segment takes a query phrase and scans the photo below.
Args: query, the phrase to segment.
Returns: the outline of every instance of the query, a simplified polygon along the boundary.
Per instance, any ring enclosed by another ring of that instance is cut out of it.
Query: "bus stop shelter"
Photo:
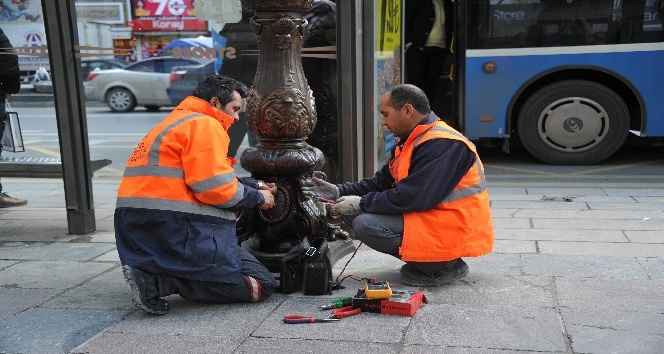
[[[385,16],[386,12],[381,10],[381,0],[359,2],[343,1],[337,3],[337,37],[345,40],[338,41],[336,50],[338,70],[337,78],[339,90],[338,101],[340,175],[343,181],[357,180],[373,174],[377,166],[382,165],[387,145],[380,133],[380,115],[375,109],[381,90],[378,86],[377,71],[387,69],[387,63],[398,65],[403,60],[389,60],[400,53],[401,32],[397,27],[380,25],[396,19]],[[54,99],[61,156],[68,229],[69,234],[88,234],[96,231],[92,179],[95,168],[90,161],[85,103],[80,64],[78,58],[80,51],[77,28],[75,0],[52,1],[42,0],[42,6],[54,92]],[[383,45],[388,42],[394,44],[389,49]],[[401,75],[394,75],[395,80],[401,80]],[[389,69],[401,71],[400,66]],[[397,28],[398,32],[391,32],[391,28]],[[382,84],[394,84],[383,80]],[[402,14],[397,12],[397,17],[401,18]]]

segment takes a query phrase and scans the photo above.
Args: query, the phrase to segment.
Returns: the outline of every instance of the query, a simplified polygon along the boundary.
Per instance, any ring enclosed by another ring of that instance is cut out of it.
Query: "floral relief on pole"
[[[273,139],[282,141],[295,140],[303,140],[311,133],[316,123],[316,113],[314,109],[313,94],[310,89],[306,98],[300,90],[293,88],[285,88],[273,91],[261,99],[257,97],[252,97],[249,101],[247,108],[247,116],[254,119],[248,119],[249,130],[256,132],[261,138]]]

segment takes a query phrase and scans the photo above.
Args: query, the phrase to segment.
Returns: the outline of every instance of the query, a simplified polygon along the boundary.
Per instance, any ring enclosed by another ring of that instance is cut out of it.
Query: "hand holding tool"
[[[336,204],[334,204],[330,207],[330,211],[333,215],[335,214],[348,215],[355,215],[361,213],[360,204],[361,196],[352,195],[350,196],[344,196],[338,199]]]
[[[289,324],[311,323],[320,322],[332,322],[339,321],[339,319],[331,317],[323,318],[316,318],[312,316],[292,315],[288,315],[283,317],[283,322]]]

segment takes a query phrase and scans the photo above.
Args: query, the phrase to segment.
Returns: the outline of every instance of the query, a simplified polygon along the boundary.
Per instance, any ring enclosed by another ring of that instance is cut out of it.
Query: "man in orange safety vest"
[[[399,258],[406,263],[401,269],[401,278],[404,284],[415,286],[439,286],[464,277],[470,270],[461,257],[474,257],[491,253],[494,241],[492,219],[483,165],[474,146],[468,139],[438,118],[431,110],[425,93],[418,87],[407,84],[393,87],[380,98],[381,123],[398,139],[390,161],[372,177],[353,183],[332,184],[314,177],[314,186],[303,186],[304,193],[336,200],[329,212],[345,215],[345,219],[352,222],[354,237],[376,250]]]
[[[274,293],[277,284],[270,272],[255,257],[238,245],[236,234],[236,215],[242,211],[255,208],[268,209],[274,206],[275,185],[250,178],[238,178],[233,168],[234,159],[227,156],[229,144],[228,128],[237,120],[243,98],[247,96],[247,87],[236,80],[214,74],[204,80],[161,122],[142,139],[129,159],[119,190],[115,215],[116,242],[125,278],[131,287],[133,303],[139,308],[154,314],[166,314],[169,310],[169,303],[161,298],[175,293],[188,300],[221,303],[262,301]]]

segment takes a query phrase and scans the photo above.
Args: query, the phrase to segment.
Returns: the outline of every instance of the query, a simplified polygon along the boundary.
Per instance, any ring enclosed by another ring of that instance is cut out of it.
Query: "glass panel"
[[[306,142],[323,152],[326,161],[322,170],[327,176],[329,181],[335,183],[340,182],[340,172],[338,150],[338,123],[337,65],[336,54],[336,5],[328,1],[314,1],[312,8],[303,14],[308,23],[308,29],[303,39],[302,45],[303,49],[302,66],[309,85],[314,94],[317,117],[316,126]]]
[[[41,0],[0,0],[0,25],[3,35],[0,35],[0,103],[0,115],[4,116],[6,108],[17,113],[25,151],[14,153],[0,150],[0,164],[13,160],[18,164],[34,161],[59,162],[60,150],[55,113],[53,106],[53,90],[42,7]],[[1,189],[13,197],[20,198],[28,197],[16,187],[22,182],[3,179]],[[0,136],[5,127],[0,119]],[[5,103],[5,94],[11,94]],[[41,202],[37,200],[29,200],[28,203]],[[30,174],[21,167],[22,173]],[[35,184],[35,189],[39,190],[40,186]]]
[[[301,45],[308,49],[303,51],[302,66],[309,85],[315,98],[317,122],[314,130],[306,142],[322,151],[327,161],[323,169],[330,181],[336,181],[339,170],[338,165],[338,135],[336,57],[335,53],[336,39],[336,4],[330,1],[314,1],[311,9],[303,14],[309,24]],[[258,47],[256,35],[250,23],[254,13],[245,8],[240,22],[225,24],[219,33],[225,43],[221,51],[222,62],[219,69],[219,73],[233,78],[251,86],[255,77],[258,63]],[[257,139],[247,128],[245,121],[245,112],[240,112],[240,122],[232,125],[228,132],[232,139],[228,154],[239,156],[242,152],[237,150],[246,134],[250,146],[257,145]],[[192,77],[199,81],[209,68],[200,68],[187,71]]]
[[[43,20],[41,4],[39,1],[7,1],[0,1],[0,26],[9,41],[19,55],[19,66],[21,81],[24,91],[31,91],[35,89],[34,83],[40,83],[37,88],[42,93],[52,93],[52,90],[45,86],[45,82],[50,80],[50,70],[47,47],[47,42]]]
[[[178,105],[186,96],[190,95],[198,81],[182,90],[172,89],[186,86],[172,81],[178,79],[185,80],[184,75],[172,76],[171,72],[176,68],[207,63],[215,60],[215,47],[219,46],[212,38],[212,29],[209,23],[196,17],[196,0],[85,0],[98,7],[102,3],[110,3],[120,6],[126,19],[121,23],[113,23],[110,29],[112,44],[103,44],[104,51],[88,51],[93,59],[108,59],[112,58],[134,64],[126,67],[127,71],[121,72],[100,72],[89,81],[84,83],[88,101],[97,102],[109,107],[115,112],[130,112],[144,107],[151,112],[157,112],[162,109],[161,117],[167,114],[167,109]],[[113,89],[118,96],[125,97],[127,92],[121,92],[109,82],[121,83],[129,93],[129,108],[118,110],[110,105],[109,95]],[[86,28],[91,26],[91,22],[106,24],[106,20],[83,21],[79,20],[79,27],[82,23]],[[148,81],[139,73],[153,73]],[[77,2],[77,15],[79,15],[79,2]],[[86,40],[90,41],[94,36],[87,36]],[[172,60],[164,60],[172,57],[178,57]],[[215,74],[214,68],[208,74]],[[95,46],[89,41],[88,45]]]
[[[225,47],[222,52],[222,60],[219,66],[219,74],[233,78],[243,83],[250,88],[257,70],[258,60],[258,46],[256,36],[251,26],[250,21],[255,14],[245,7],[242,12],[242,20],[236,23],[226,23],[218,34],[225,40]],[[243,109],[239,115],[241,119],[228,130],[231,141],[229,148],[229,155],[239,157],[242,152],[240,148],[242,142],[246,136],[249,146],[255,146],[258,142],[257,138],[253,133],[248,130],[246,122],[246,114]],[[206,75],[206,70],[191,71],[192,78],[198,80]]]

